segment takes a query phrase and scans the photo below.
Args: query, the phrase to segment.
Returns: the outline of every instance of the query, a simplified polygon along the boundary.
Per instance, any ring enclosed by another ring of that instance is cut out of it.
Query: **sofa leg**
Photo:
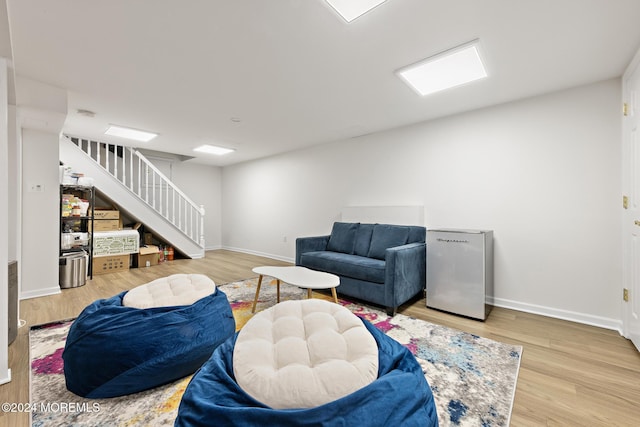
[[[397,307],[386,307],[386,311],[387,315],[392,317],[393,316],[397,313],[396,312]]]

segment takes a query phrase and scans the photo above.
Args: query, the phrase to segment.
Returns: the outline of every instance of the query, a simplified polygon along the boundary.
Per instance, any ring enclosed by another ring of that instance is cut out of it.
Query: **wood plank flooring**
[[[520,369],[511,421],[511,426],[640,426],[640,355],[630,342],[614,331],[496,307],[485,323],[444,313],[426,308],[424,299],[418,299],[400,307],[399,313],[462,330],[499,341],[524,346],[524,351]],[[176,273],[205,273],[219,284],[256,276],[250,269],[260,265],[289,265],[281,261],[230,251],[207,251],[205,258],[198,260],[176,260],[156,266],[97,276],[82,287],[64,290],[61,294],[20,301],[20,316],[27,324],[20,328],[17,339],[9,346],[9,364],[12,371],[12,381],[0,387],[0,402],[29,403],[28,330],[29,326],[77,316],[84,307],[96,299],[108,297],[154,279]],[[0,426],[29,426],[29,414],[0,413]]]

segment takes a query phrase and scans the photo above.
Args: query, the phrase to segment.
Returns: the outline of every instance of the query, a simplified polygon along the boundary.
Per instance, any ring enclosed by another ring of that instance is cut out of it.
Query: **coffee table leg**
[[[277,303],[281,302],[280,301],[280,279],[277,279]]]
[[[338,301],[337,294],[335,286],[334,288],[331,288],[332,295],[334,299],[334,301],[337,305],[338,303]]]
[[[311,299],[312,297],[312,290],[311,288],[307,288],[307,291],[308,299]]]
[[[260,275],[259,278],[258,282],[255,296],[253,304],[252,313],[255,313],[256,305],[257,303],[260,290],[263,277],[263,275]]]

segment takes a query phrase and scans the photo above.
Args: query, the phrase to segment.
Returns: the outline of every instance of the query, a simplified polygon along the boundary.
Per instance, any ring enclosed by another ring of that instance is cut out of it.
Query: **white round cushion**
[[[214,282],[207,276],[200,274],[176,274],[157,279],[132,289],[125,294],[123,298],[123,305],[129,307],[144,309],[149,308],[173,306],[190,305],[202,298],[203,298],[216,292],[216,287]]]
[[[298,301],[285,301],[255,315],[239,332],[233,354],[233,365],[236,381],[243,390],[255,399],[275,409],[312,408],[339,399],[375,381],[378,373],[378,349],[376,341],[358,317],[342,306],[319,299],[307,299]]]

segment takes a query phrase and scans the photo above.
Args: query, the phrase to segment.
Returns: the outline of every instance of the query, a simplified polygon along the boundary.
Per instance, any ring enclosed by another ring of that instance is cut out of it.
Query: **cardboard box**
[[[125,271],[129,269],[130,261],[130,255],[126,254],[127,255],[107,256],[93,257],[93,275],[98,275],[116,272]]]
[[[143,235],[143,241],[144,245],[152,245],[153,243],[153,234],[151,233],[145,232]]]
[[[94,231],[111,231],[118,230],[122,229],[122,219],[101,219],[99,220],[94,220]]]
[[[159,260],[159,253],[160,251],[158,246],[150,245],[140,247],[139,252],[137,255],[137,260],[136,265],[140,268],[148,266],[153,266],[158,264]]]
[[[96,207],[93,214],[95,220],[116,220],[120,219],[120,215],[118,210],[105,208]]]
[[[137,254],[139,251],[139,235],[137,231],[129,229],[124,230],[104,231],[95,231],[93,237],[93,256],[98,257],[110,255]]]

